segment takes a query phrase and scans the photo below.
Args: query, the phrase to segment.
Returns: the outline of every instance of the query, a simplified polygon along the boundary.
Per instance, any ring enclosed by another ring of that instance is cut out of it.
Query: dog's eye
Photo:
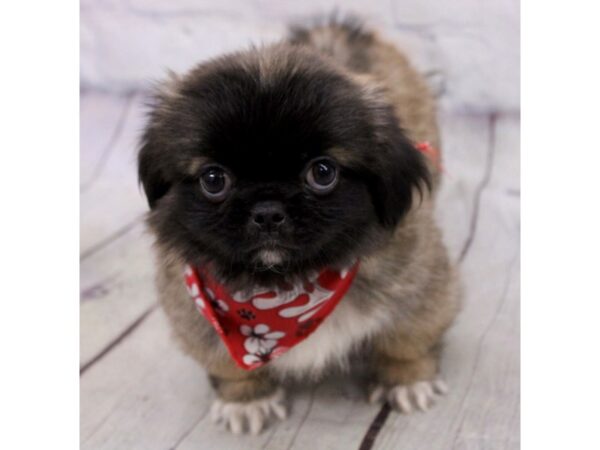
[[[231,179],[227,173],[223,168],[217,166],[213,166],[205,169],[200,178],[200,182],[203,193],[207,198],[213,201],[220,201],[224,200],[231,186]]]
[[[311,164],[307,173],[306,174],[306,181],[309,187],[314,191],[321,194],[328,193],[334,188],[337,183],[337,169],[334,163],[328,159],[320,159],[315,161]]]

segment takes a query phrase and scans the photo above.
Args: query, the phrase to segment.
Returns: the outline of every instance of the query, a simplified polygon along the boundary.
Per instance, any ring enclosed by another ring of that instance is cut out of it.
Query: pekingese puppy
[[[439,143],[434,101],[425,84],[400,51],[350,21],[335,21],[291,31],[288,39],[278,44],[225,55],[199,65],[183,76],[172,76],[157,93],[139,151],[139,176],[151,208],[147,222],[156,238],[159,299],[184,350],[205,368],[218,397],[211,410],[214,418],[227,424],[232,431],[259,433],[270,420],[287,416],[284,379],[318,378],[335,368],[367,367],[369,400],[387,402],[402,413],[429,408],[446,388],[438,373],[442,337],[458,311],[457,280],[433,217],[433,205],[440,178]]]

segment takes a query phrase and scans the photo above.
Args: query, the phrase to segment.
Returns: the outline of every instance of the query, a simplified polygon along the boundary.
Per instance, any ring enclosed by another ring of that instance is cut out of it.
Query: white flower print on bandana
[[[187,286],[187,291],[194,301],[194,302],[199,309],[202,310],[205,308],[205,303],[203,299],[201,298],[199,288],[197,284],[191,284]]]
[[[279,339],[284,337],[286,333],[279,331],[270,331],[270,327],[265,324],[259,324],[253,327],[247,325],[243,325],[240,327],[240,331],[246,338],[244,342],[244,348],[248,353],[243,358],[244,364],[251,365],[262,362],[268,357],[276,346]]]

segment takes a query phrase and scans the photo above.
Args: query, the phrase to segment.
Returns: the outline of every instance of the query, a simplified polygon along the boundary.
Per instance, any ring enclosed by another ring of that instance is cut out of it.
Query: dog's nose
[[[278,201],[264,201],[256,204],[251,211],[251,223],[257,227],[262,231],[273,231],[280,227],[285,221],[286,217],[284,208],[282,203]]]

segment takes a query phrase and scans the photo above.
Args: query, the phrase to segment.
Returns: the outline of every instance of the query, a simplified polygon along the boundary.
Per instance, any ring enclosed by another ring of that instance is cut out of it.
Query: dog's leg
[[[245,432],[257,434],[266,426],[268,421],[274,418],[285,419],[287,415],[284,392],[282,388],[268,376],[266,372],[259,370],[255,372],[248,372],[236,367],[231,361],[215,367],[211,367],[209,371],[209,379],[218,396],[211,408],[211,417],[216,422],[224,422],[235,435]]]
[[[439,348],[435,345],[429,348],[405,336],[395,335],[391,336],[379,337],[374,343],[372,380],[369,389],[369,400],[372,402],[387,401],[394,409],[407,414],[417,409],[423,411],[429,409],[439,397],[447,392],[447,387],[444,381],[439,377]]]

